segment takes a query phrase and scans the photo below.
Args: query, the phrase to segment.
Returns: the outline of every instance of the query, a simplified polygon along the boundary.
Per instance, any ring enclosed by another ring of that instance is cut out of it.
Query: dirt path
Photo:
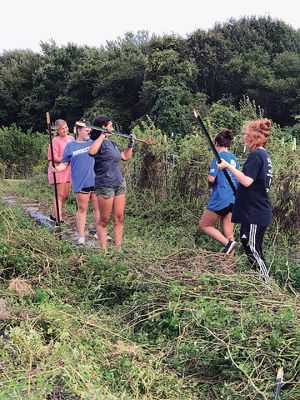
[[[27,197],[20,196],[14,195],[9,195],[4,197],[3,203],[8,206],[19,207],[39,225],[45,226],[50,230],[54,232],[59,234],[62,239],[70,242],[76,244],[77,242],[76,227],[76,223],[75,216],[64,212],[64,223],[58,227],[55,226],[55,222],[50,220],[49,216],[50,212],[48,207],[36,201]],[[96,232],[95,224],[86,223],[86,241],[85,245],[97,249],[98,247],[98,241],[93,237]]]

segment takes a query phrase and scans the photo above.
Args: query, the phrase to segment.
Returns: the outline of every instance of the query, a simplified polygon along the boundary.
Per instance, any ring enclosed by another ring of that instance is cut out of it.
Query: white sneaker
[[[107,241],[110,241],[108,242],[113,241],[113,238],[111,236],[107,235]],[[93,235],[95,239],[98,239],[98,236],[96,232],[94,235]]]
[[[78,236],[77,243],[77,244],[81,245],[85,244],[85,237],[83,236]]]

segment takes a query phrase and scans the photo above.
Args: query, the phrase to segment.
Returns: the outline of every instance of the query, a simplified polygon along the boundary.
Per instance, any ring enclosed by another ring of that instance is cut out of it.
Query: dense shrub
[[[25,133],[14,125],[9,126],[11,127],[3,127],[0,131],[0,161],[1,175],[6,178],[25,178],[31,176],[37,172],[44,172],[47,164],[46,157],[47,141],[47,137],[39,133],[33,132],[30,130]]]

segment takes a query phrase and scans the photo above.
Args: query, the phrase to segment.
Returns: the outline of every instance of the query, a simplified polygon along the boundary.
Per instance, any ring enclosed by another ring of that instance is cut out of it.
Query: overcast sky
[[[282,20],[297,29],[300,29],[299,2],[295,0],[286,0],[282,1],[270,0],[146,0],[72,0],[1,0],[0,7],[1,12],[0,35],[0,51],[14,49],[30,49],[38,51],[40,41],[49,41],[52,37],[59,46],[71,42],[82,45],[99,46],[109,40],[114,40],[130,31],[147,30],[151,33],[161,34],[166,33],[176,33],[184,36],[199,28],[206,30],[213,27],[216,22],[224,22],[232,17],[237,18],[244,16],[268,16]]]

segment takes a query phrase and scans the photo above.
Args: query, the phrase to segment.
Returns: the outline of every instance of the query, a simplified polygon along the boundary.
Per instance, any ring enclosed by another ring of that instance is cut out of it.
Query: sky
[[[171,33],[175,33],[184,37],[199,28],[207,30],[213,27],[216,22],[225,22],[232,17],[236,19],[245,16],[269,16],[273,18],[282,20],[296,29],[300,29],[300,19],[296,0],[286,0],[282,1],[270,0],[153,0],[84,0],[80,1],[76,0],[1,0],[0,7],[1,12],[0,35],[0,51],[16,49],[30,49],[36,51],[40,51],[40,42],[47,42],[52,39],[60,46],[71,42],[80,45],[98,46],[105,45],[106,41],[113,40],[123,36],[127,32],[136,32],[140,30],[147,30],[158,35]]]

